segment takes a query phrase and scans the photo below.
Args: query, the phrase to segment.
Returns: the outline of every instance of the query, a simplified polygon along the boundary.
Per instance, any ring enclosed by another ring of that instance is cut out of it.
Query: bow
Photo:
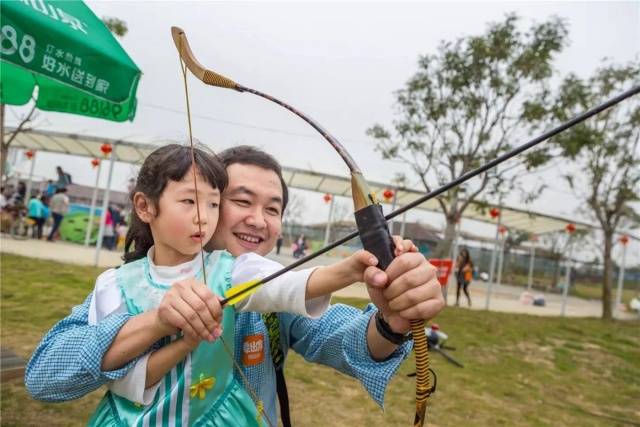
[[[382,207],[377,201],[375,195],[370,189],[360,169],[341,143],[316,122],[293,107],[265,93],[238,84],[232,80],[206,68],[199,63],[191,50],[183,30],[177,27],[172,27],[172,36],[184,63],[184,72],[188,68],[195,76],[208,85],[231,89],[241,92],[248,92],[273,102],[289,110],[304,120],[320,133],[323,137],[339,154],[350,170],[355,217],[363,247],[377,257],[380,268],[386,269],[394,258],[393,253],[394,246],[382,212]],[[427,399],[434,390],[431,386],[427,340],[424,329],[424,321],[414,319],[411,323],[416,361],[416,412],[414,422],[414,426],[423,426]],[[222,304],[237,302],[239,294],[246,296],[251,291],[267,281],[263,279],[253,283],[244,284],[232,290]]]
[[[258,287],[276,277],[359,235],[365,249],[373,253],[379,259],[379,267],[386,269],[393,259],[393,244],[385,222],[407,211],[490,169],[532,147],[560,133],[640,92],[640,86],[635,87],[583,113],[530,141],[469,172],[393,212],[385,217],[375,195],[370,189],[361,171],[344,147],[330,134],[312,119],[284,102],[266,94],[239,84],[228,78],[206,68],[197,61],[190,48],[183,30],[172,26],[172,36],[180,54],[181,60],[184,64],[185,88],[186,93],[186,69],[190,70],[196,77],[208,85],[231,89],[241,92],[248,92],[273,102],[287,109],[304,120],[320,133],[340,155],[350,169],[356,223],[359,230],[347,236],[265,278],[239,285],[229,290],[221,304],[233,304],[254,292]],[[424,321],[414,319],[411,323],[416,359],[416,412],[413,426],[422,426],[425,420],[427,399],[435,390],[435,375],[429,367],[429,359],[427,341],[424,330]],[[187,93],[187,108],[191,146],[193,151],[190,115]],[[433,375],[434,383],[432,387],[429,372]],[[261,408],[261,402],[256,401],[257,406]],[[243,373],[236,363],[236,368]]]

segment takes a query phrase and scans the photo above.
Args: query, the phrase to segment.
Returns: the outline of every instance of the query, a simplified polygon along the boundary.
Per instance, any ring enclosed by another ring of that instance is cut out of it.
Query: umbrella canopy
[[[39,109],[94,117],[120,122],[134,119],[136,104],[135,95],[141,72],[101,20],[81,1],[20,0],[22,1],[0,1],[0,103],[14,105],[24,105],[31,99],[35,86],[39,87],[36,105]]]

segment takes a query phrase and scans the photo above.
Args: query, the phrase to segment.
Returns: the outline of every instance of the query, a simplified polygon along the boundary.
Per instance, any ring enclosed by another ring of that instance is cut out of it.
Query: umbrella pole
[[[5,169],[7,160],[8,149],[5,149],[4,138],[4,126],[5,104],[0,102],[0,147],[1,151],[0,160],[0,180],[3,186],[4,186]]]
[[[89,218],[86,231],[84,245],[87,246],[89,245],[91,235],[93,226],[93,218],[94,216],[97,197],[99,183],[99,179],[102,165],[102,161],[98,165],[98,167],[96,175],[96,179],[92,196],[90,208]]]

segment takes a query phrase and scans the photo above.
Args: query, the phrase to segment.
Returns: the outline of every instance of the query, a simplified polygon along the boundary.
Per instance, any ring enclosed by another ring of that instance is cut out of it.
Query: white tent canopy
[[[89,157],[101,157],[100,146],[105,143],[111,144],[118,161],[139,165],[150,152],[161,146],[176,141],[159,141],[152,143],[145,143],[51,131],[35,130],[22,130],[14,140],[11,147]],[[503,206],[501,223],[509,229],[533,233],[538,235],[563,230],[570,221],[579,229],[600,228],[591,224],[557,216]],[[349,177],[332,175],[283,166],[283,176],[290,188],[321,192],[350,198],[351,185]],[[464,218],[491,223],[496,223],[489,215],[485,203],[472,203],[464,214]],[[424,191],[400,188],[395,190],[397,206],[401,206],[412,202],[423,195]],[[387,183],[369,182],[371,189],[380,195],[387,189],[394,189],[394,185]],[[436,212],[440,211],[438,202],[433,199],[422,204],[417,208]],[[630,237],[640,241],[635,235]],[[9,133],[14,129],[8,128]]]

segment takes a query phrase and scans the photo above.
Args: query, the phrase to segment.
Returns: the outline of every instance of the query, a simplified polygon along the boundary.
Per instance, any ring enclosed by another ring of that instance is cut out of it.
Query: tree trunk
[[[603,283],[602,302],[603,306],[602,317],[603,320],[612,320],[612,307],[611,300],[612,278],[612,261],[611,257],[613,241],[613,231],[605,228],[604,230],[604,248],[603,253],[604,257],[604,272]]]
[[[439,242],[434,251],[433,258],[449,258],[451,250],[455,236],[456,222],[454,216],[446,216],[446,224],[444,236],[443,240]]]
[[[0,170],[0,174],[2,185],[3,187],[5,184],[5,172],[8,156],[8,147],[3,143],[0,150],[0,159],[1,165]]]

